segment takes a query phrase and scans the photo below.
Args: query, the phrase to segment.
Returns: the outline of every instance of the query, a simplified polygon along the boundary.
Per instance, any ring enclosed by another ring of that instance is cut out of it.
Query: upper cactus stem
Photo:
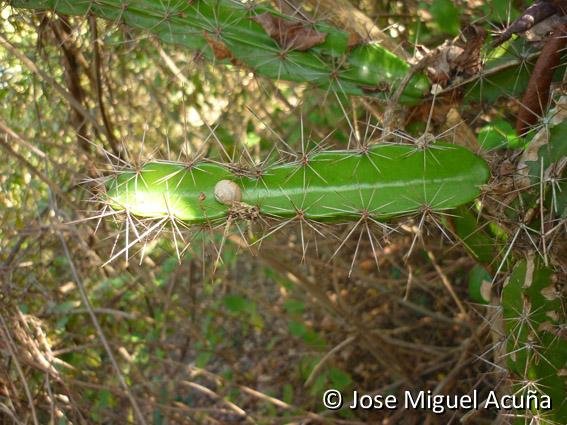
[[[411,66],[401,58],[376,43],[357,42],[357,37],[323,22],[313,23],[285,17],[267,5],[231,0],[138,0],[134,2],[125,0],[11,0],[12,7],[55,11],[62,14],[73,15],[91,14],[107,20],[124,23],[132,27],[148,31],[164,41],[202,52],[208,59],[244,65],[260,75],[273,79],[311,83],[323,88],[350,95],[360,95],[386,99],[409,70]],[[399,100],[403,104],[416,104],[428,93],[429,81],[425,75],[419,74],[411,79]]]

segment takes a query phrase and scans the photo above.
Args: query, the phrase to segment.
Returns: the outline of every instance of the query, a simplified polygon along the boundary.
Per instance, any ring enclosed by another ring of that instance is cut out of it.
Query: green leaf
[[[470,271],[468,276],[469,282],[469,295],[472,301],[482,304],[489,304],[491,300],[492,280],[490,273],[483,267],[479,265],[475,265]]]
[[[238,295],[228,295],[224,297],[223,302],[229,311],[236,313],[243,312],[251,313],[255,311],[256,307],[254,302],[242,296]]]
[[[456,5],[451,0],[433,0],[430,10],[436,24],[440,30],[449,34],[454,35],[459,34],[460,28],[460,22],[459,20],[460,12]]]
[[[350,374],[347,373],[337,368],[333,367],[328,370],[328,376],[331,382],[332,387],[340,391],[348,387],[352,384],[352,380]]]
[[[300,338],[307,344],[320,347],[325,345],[325,341],[318,333],[308,327],[303,323],[295,320],[288,323],[288,328],[291,334],[296,337]]]
[[[200,368],[205,368],[211,359],[212,358],[212,354],[213,353],[201,351],[197,356],[195,360],[195,365]]]
[[[283,385],[282,395],[282,399],[285,403],[292,404],[294,399],[294,390],[292,385],[288,383],[287,383]]]
[[[288,325],[288,329],[293,336],[297,337],[302,338],[306,335],[307,331],[307,330],[306,326],[302,323],[297,321],[290,321]]]
[[[292,315],[298,314],[302,314],[304,312],[305,306],[304,302],[294,299],[289,299],[284,302],[284,307],[287,312]]]

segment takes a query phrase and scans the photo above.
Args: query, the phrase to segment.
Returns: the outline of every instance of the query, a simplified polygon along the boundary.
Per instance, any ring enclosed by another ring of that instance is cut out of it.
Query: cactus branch
[[[377,145],[364,152],[350,151],[328,151],[303,155],[294,162],[269,166],[255,173],[231,169],[223,164],[203,162],[188,166],[182,163],[162,162],[149,162],[136,171],[123,172],[111,178],[107,184],[109,202],[115,209],[126,210],[134,215],[157,218],[171,215],[189,224],[212,222],[229,218],[254,218],[259,215],[279,219],[298,217],[323,222],[358,220],[362,217],[378,220],[421,211],[437,211],[456,207],[475,198],[488,177],[488,168],[483,160],[470,152],[457,146],[438,143],[424,149],[409,145]]]
[[[122,0],[11,0],[12,7],[55,11],[62,14],[75,15],[91,14],[104,19],[127,24],[131,27],[147,31],[165,42],[179,45],[201,52],[211,60],[243,65],[266,78],[309,83],[344,94],[371,96],[380,99],[386,99],[404,77],[411,66],[407,62],[379,44],[363,42],[353,45],[351,34],[324,23],[313,23],[289,19],[266,5],[254,5],[232,0],[167,1],[155,0],[141,0],[134,2]],[[418,74],[413,77],[399,100],[406,104],[417,104],[428,91],[429,83],[424,74]],[[280,22],[267,32],[261,23]],[[307,34],[311,35],[312,40],[306,40]]]

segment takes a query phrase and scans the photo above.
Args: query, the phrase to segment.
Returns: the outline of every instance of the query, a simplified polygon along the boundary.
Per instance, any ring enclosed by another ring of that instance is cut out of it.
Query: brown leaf
[[[487,33],[480,27],[471,25],[467,27],[462,31],[460,39],[453,42],[446,42],[428,54],[431,56],[430,65],[427,70],[431,81],[445,87],[457,77],[463,78],[467,78],[478,73],[481,69],[481,63],[480,54],[483,43]]]
[[[360,34],[359,34],[355,32],[349,32],[348,35],[348,48],[351,49],[361,44],[365,41]]]
[[[279,46],[287,50],[295,50],[304,51],[325,41],[327,34],[319,32],[298,22],[293,22],[273,15],[268,13],[263,13],[251,18],[261,25],[267,34],[277,42]]]
[[[228,59],[232,59],[232,54],[225,44],[222,41],[215,38],[210,34],[208,32],[204,32],[204,37],[208,44],[211,48],[216,59],[221,60]]]
[[[480,72],[482,66],[480,56],[482,47],[486,36],[486,32],[482,27],[474,25],[469,25],[463,29],[460,38],[460,42],[463,47],[463,52],[455,59],[454,64],[458,71],[466,77],[474,75]]]

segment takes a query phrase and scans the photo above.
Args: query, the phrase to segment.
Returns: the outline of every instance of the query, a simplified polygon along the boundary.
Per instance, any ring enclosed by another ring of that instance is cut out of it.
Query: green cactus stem
[[[350,95],[362,95],[386,99],[410,69],[409,64],[388,50],[375,43],[358,42],[348,33],[324,23],[310,23],[291,21],[269,6],[231,0],[170,1],[159,0],[13,0],[9,3],[14,7],[55,11],[62,14],[73,15],[92,14],[103,19],[127,24],[131,27],[147,31],[164,41],[199,51],[211,60],[244,65],[258,74],[273,79],[311,83],[323,88]],[[403,104],[416,104],[428,93],[429,83],[425,75],[417,74],[408,84],[400,99]]]
[[[530,390],[535,391],[541,396],[546,395],[551,399],[551,410],[531,408],[526,411],[516,412],[522,417],[517,423],[530,423],[529,417],[537,416],[539,424],[567,424],[567,381],[565,377],[567,370],[567,341],[565,337],[565,305],[558,282],[554,282],[552,269],[544,266],[542,260],[530,254],[527,259],[517,263],[503,289],[502,296],[502,304],[507,342],[506,351],[508,367],[516,384],[515,388],[520,394]]]
[[[290,163],[271,165],[259,171],[252,172],[232,169],[228,166],[204,161],[190,165],[168,162],[149,162],[137,170],[124,172],[112,177],[107,184],[109,202],[116,210],[126,210],[135,215],[145,217],[162,217],[170,215],[187,223],[205,223],[236,216],[261,215],[278,219],[300,216],[304,218],[324,222],[335,222],[357,220],[364,216],[381,219],[427,210],[436,211],[452,208],[470,201],[479,195],[481,186],[486,182],[489,172],[486,164],[482,159],[463,148],[453,145],[438,143],[422,149],[409,145],[375,145],[364,152],[348,151],[326,151],[305,155]],[[225,190],[218,186],[220,181],[227,182]]]

